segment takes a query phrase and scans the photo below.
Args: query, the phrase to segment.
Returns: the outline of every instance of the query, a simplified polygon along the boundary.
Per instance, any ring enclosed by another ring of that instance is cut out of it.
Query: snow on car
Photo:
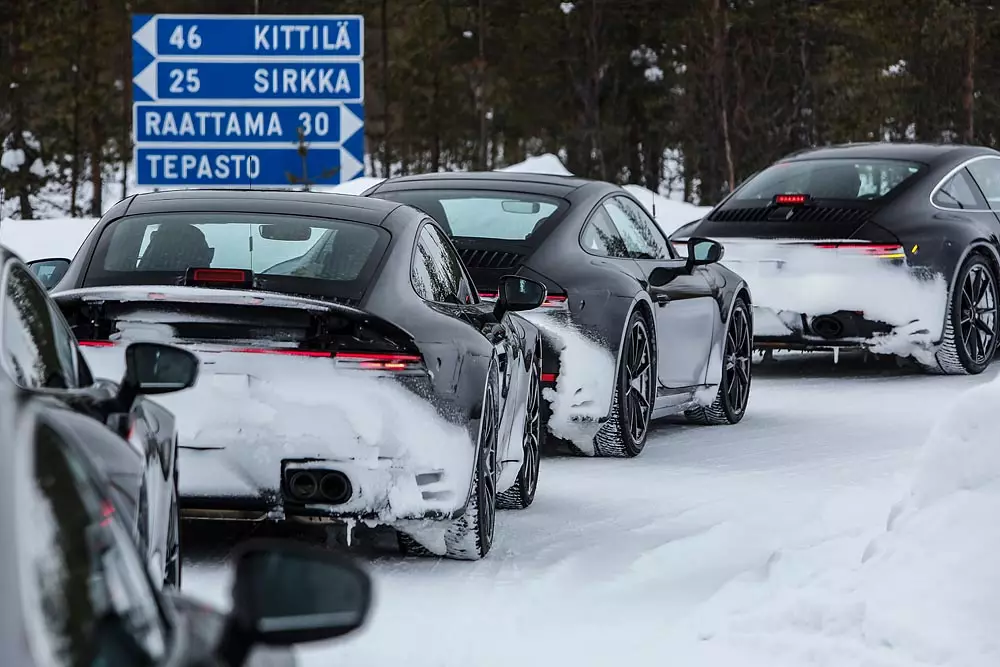
[[[200,190],[135,195],[110,210],[97,225],[52,293],[95,366],[113,365],[125,343],[136,340],[168,340],[198,353],[204,375],[189,393],[164,402],[176,411],[186,433],[180,440],[180,494],[185,518],[325,522],[350,526],[356,521],[396,528],[405,552],[476,560],[491,551],[497,508],[523,509],[532,504],[538,480],[541,347],[536,327],[514,312],[538,307],[546,297],[543,284],[517,277],[503,282],[503,297],[495,304],[481,302],[449,238],[425,214],[404,205],[344,195],[272,191],[221,192]]]

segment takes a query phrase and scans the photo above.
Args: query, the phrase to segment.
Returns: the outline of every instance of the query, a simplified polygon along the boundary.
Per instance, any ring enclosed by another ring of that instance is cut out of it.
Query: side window
[[[985,196],[991,209],[1000,211],[1000,159],[991,159],[978,160],[969,164],[967,168]]]
[[[31,473],[26,476],[23,503],[17,514],[20,524],[17,539],[23,589],[23,614],[35,663],[63,667],[83,665],[130,665],[144,667],[162,663],[167,651],[168,631],[161,614],[158,599],[135,546],[115,516],[113,507],[102,499],[85,463],[77,458],[58,433],[42,423],[37,429],[30,464]]]
[[[18,384],[28,388],[72,388],[77,386],[76,341],[55,306],[50,303],[42,289],[26,269],[16,264],[9,264],[3,299],[2,339],[4,362]]]
[[[665,238],[654,222],[637,206],[630,200],[624,197],[616,196],[605,201],[603,205],[625,243],[631,257],[635,259],[668,259],[672,257]]]
[[[446,257],[445,263],[449,272],[456,278],[458,287],[456,294],[460,303],[465,304],[478,302],[478,292],[474,289],[472,281],[462,260],[448,236],[435,226],[425,226],[424,231],[428,232],[441,252]]]
[[[460,288],[464,279],[459,258],[451,250],[447,244],[443,243],[440,235],[432,225],[425,225],[420,232],[411,270],[411,282],[418,295],[427,300],[443,303],[461,304],[465,302],[459,299]]]
[[[589,253],[614,258],[629,258],[629,252],[625,243],[602,204],[594,212],[582,230],[580,241],[583,248]]]
[[[982,200],[978,187],[964,168],[943,184],[935,193],[933,199],[934,204],[943,208],[956,209],[982,209],[987,207],[986,202]]]

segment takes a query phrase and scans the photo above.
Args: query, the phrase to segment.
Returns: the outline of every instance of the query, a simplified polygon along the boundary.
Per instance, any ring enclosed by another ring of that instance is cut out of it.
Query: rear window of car
[[[827,158],[826,159],[798,160],[778,163],[764,170],[745,184],[733,198],[740,200],[771,200],[777,194],[806,194],[815,199],[870,201],[885,197],[923,171],[925,165],[916,162],[890,159],[867,159]]]
[[[492,191],[450,190],[423,190],[377,192],[374,196],[414,207],[423,211],[433,218],[453,237],[505,240],[527,240],[553,217],[562,215],[568,206],[565,200],[542,195]]]
[[[390,239],[388,232],[380,227],[356,222],[287,215],[242,213],[186,212],[127,216],[111,223],[102,233],[84,278],[84,286],[146,284],[181,285],[190,268],[242,269],[252,271],[258,288],[321,297],[359,298],[373,278]]]

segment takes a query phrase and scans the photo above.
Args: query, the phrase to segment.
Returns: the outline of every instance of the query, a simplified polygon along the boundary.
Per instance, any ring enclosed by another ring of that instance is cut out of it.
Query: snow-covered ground
[[[788,355],[767,366],[758,363],[748,416],[732,428],[658,424],[642,456],[635,460],[544,459],[536,502],[528,511],[501,513],[494,552],[480,563],[403,559],[391,554],[368,556],[378,595],[369,627],[356,636],[299,651],[305,665],[517,666],[586,665],[752,667],[952,665],[974,667],[999,664],[997,635],[1000,531],[1000,460],[991,415],[1000,401],[995,369],[980,377],[929,377],[896,369],[892,362],[863,365],[846,355],[835,367],[828,355]],[[183,588],[205,600],[225,605],[230,581],[227,567],[190,551]]]

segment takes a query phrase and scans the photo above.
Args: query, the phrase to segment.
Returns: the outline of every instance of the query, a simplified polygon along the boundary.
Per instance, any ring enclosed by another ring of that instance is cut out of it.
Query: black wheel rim
[[[625,387],[623,403],[623,412],[626,429],[634,443],[642,442],[648,428],[651,409],[652,368],[651,363],[651,348],[647,330],[642,320],[635,320],[629,335],[624,357],[624,371]]]
[[[496,499],[496,460],[497,412],[495,404],[495,395],[492,385],[487,390],[483,414],[482,437],[483,454],[484,458],[482,479],[481,481],[482,495],[480,499],[479,515],[481,536],[484,541],[483,547],[492,543],[495,525]]]
[[[993,279],[987,267],[976,263],[969,271],[963,284],[960,299],[960,334],[964,348],[970,360],[977,365],[983,365],[989,362],[995,350],[997,306],[996,291]]]
[[[522,465],[522,485],[525,496],[529,498],[533,496],[537,483],[540,458],[540,425],[539,380],[537,371],[532,374],[529,387],[523,447],[524,453],[524,459]]]
[[[752,341],[749,322],[746,311],[742,308],[735,308],[726,338],[724,380],[724,393],[730,409],[735,416],[743,413],[747,403],[751,378]]]

